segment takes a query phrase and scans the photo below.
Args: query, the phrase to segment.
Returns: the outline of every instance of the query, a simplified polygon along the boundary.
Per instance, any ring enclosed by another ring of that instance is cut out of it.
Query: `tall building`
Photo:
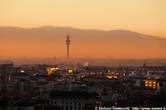
[[[0,86],[0,91],[2,92],[6,92],[7,90],[7,84],[11,77],[10,77],[14,70],[12,69],[14,69],[13,64],[14,63],[6,63],[4,64],[0,64],[0,83],[1,81]]]
[[[70,56],[69,57],[70,52],[69,54],[70,51],[70,48],[69,48],[71,40],[70,42],[70,36],[68,34],[66,40],[67,52],[67,56],[66,56],[68,60]]]

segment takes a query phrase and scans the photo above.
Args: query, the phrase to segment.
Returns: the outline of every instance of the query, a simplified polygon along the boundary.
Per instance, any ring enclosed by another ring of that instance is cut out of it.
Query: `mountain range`
[[[61,27],[45,26],[35,28],[30,28],[8,27],[0,27],[0,56],[10,56],[14,57],[25,56],[32,57],[36,56],[47,57],[51,57],[55,56],[60,57],[64,57],[66,53],[66,43],[65,45],[66,36],[69,35],[71,39],[70,53],[71,57],[79,57],[102,58],[166,58],[166,38],[162,37],[147,35],[140,33],[127,30],[113,30],[109,31],[90,29],[81,29],[70,27]]]

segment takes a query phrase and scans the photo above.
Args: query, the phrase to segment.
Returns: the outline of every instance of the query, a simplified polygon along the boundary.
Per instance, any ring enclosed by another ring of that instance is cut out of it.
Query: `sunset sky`
[[[85,29],[100,29],[104,30],[125,29],[130,30],[147,34],[160,36],[162,37],[166,37],[166,0],[0,0],[0,26],[7,26],[32,27],[36,27],[45,25],[62,26],[70,26]]]
[[[27,30],[1,30],[0,33],[0,56],[7,56],[16,57],[25,56],[30,57],[35,56],[52,57],[56,56],[60,57],[64,57],[66,54],[65,39],[67,33],[63,31],[59,32],[49,32],[41,30],[37,27],[45,26],[72,27],[83,29],[116,30],[123,29],[141,33],[147,35],[157,36],[166,38],[166,0],[0,0],[0,26],[18,27],[27,28]],[[130,34],[124,35],[126,32],[113,35],[108,35],[107,31],[101,31],[104,33],[98,35],[98,31],[97,33],[93,32],[88,34],[84,31],[76,33],[78,32],[70,33],[72,38],[71,55],[74,57],[82,57],[111,58],[109,57],[116,58],[166,58],[166,53],[165,49],[166,45],[166,40],[163,39],[150,41],[141,41],[133,40],[135,34]],[[97,42],[96,38],[101,36],[101,37]],[[135,38],[140,38],[140,34]],[[104,36],[107,40],[102,40]],[[118,38],[117,42],[113,41]],[[56,39],[61,38],[58,40]]]

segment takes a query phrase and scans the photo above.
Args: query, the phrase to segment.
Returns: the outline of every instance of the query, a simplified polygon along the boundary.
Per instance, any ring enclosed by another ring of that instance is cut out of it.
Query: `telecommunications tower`
[[[67,51],[66,55],[67,54],[66,56],[68,60],[70,56],[69,57],[70,47],[69,49],[70,45],[70,41],[71,43],[70,38],[70,36],[68,34],[66,38],[66,44],[67,48],[66,52]]]

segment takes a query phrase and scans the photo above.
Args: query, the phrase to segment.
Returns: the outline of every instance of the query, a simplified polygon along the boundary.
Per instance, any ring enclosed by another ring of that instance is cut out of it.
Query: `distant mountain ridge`
[[[57,27],[46,25],[47,26],[43,26],[34,28],[26,28],[16,27],[4,26],[0,26],[0,32],[4,31],[13,32],[15,31],[16,32],[19,30],[26,31],[26,30],[28,31],[33,30],[38,31],[42,30],[49,31],[57,31],[55,30],[62,31],[70,32],[73,31],[83,31],[87,32],[85,31],[98,32],[112,33],[117,34],[121,33],[123,34],[138,35],[146,37],[156,38],[166,40],[166,38],[162,38],[164,37],[150,35],[142,34],[141,33],[128,30],[121,29],[115,30],[111,30],[105,31],[107,30],[93,29],[82,29],[71,27],[66,27],[68,26],[64,27]]]
[[[30,47],[29,45],[33,46],[36,51],[38,47],[41,47],[41,51],[46,51],[47,53],[47,49],[51,47],[56,47],[55,50],[60,54],[64,55],[65,51],[65,42],[66,36],[68,33],[71,37],[71,43],[73,52],[73,56],[92,56],[96,55],[98,57],[104,56],[105,54],[105,57],[118,57],[123,58],[121,57],[127,58],[128,56],[137,57],[164,58],[166,58],[166,54],[165,50],[166,44],[166,38],[142,34],[137,32],[133,32],[128,30],[113,30],[109,31],[90,29],[81,29],[70,27],[61,27],[45,26],[41,26],[43,27],[34,28],[30,28],[8,27],[0,27],[0,41],[1,45],[0,49],[7,53],[10,53],[12,48],[17,47],[21,49],[20,46],[24,47],[27,49],[27,53],[31,53],[29,49]],[[2,48],[6,44],[7,44],[9,48]],[[51,55],[56,54],[58,54],[53,52],[52,51]]]

